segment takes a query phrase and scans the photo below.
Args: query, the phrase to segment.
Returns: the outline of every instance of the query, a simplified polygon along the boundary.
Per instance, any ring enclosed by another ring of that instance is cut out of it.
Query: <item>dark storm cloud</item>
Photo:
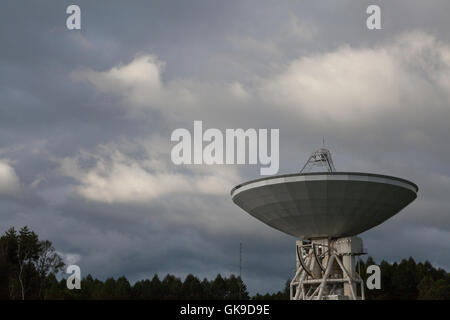
[[[293,251],[294,239],[266,226],[247,215],[231,203],[228,191],[216,187],[256,177],[258,168],[242,166],[211,171],[199,168],[182,170],[171,165],[169,136],[172,130],[181,126],[191,128],[192,120],[203,119],[207,127],[228,128],[281,128],[281,173],[297,171],[312,150],[320,145],[323,134],[334,153],[336,166],[341,170],[378,172],[406,177],[419,184],[419,198],[414,204],[385,224],[363,234],[365,246],[377,259],[397,260],[411,255],[421,260],[428,259],[440,266],[450,268],[448,250],[450,223],[448,208],[450,151],[447,147],[449,106],[447,79],[440,71],[449,68],[448,1],[405,1],[381,2],[383,31],[371,32],[365,26],[367,1],[333,1],[131,1],[77,1],[82,10],[82,31],[68,31],[65,27],[65,10],[71,1],[3,1],[0,15],[0,157],[12,178],[15,173],[20,181],[20,190],[0,195],[1,232],[10,227],[28,225],[43,237],[52,240],[59,253],[77,255],[83,272],[100,277],[125,275],[133,280],[169,272],[182,276],[189,273],[211,277],[218,273],[238,273],[239,242],[244,242],[243,273],[251,291],[278,290],[292,274],[295,263]],[[143,67],[154,67],[157,61],[162,63],[155,86],[148,89],[146,81],[129,84],[126,66],[133,65],[140,56],[157,57],[144,63]],[[278,91],[300,76],[315,76],[325,87],[320,97],[306,87],[298,96],[295,89],[276,96]],[[346,60],[368,62],[367,79],[348,72],[333,76],[324,66],[328,62],[337,68]],[[140,196],[128,191],[126,177],[141,177],[150,190]],[[392,72],[392,88],[377,79],[387,80],[377,66]],[[361,81],[371,87],[362,95],[350,87]],[[350,84],[340,92],[331,90],[342,77]],[[122,71],[120,80],[111,78],[112,70]],[[358,103],[371,105],[366,109],[359,109]],[[415,41],[422,50],[407,45]],[[186,185],[197,188],[193,194]]]

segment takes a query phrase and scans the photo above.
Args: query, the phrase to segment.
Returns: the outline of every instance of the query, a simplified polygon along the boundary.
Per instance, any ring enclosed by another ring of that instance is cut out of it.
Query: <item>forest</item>
[[[132,284],[125,276],[115,279],[111,277],[104,280],[100,280],[88,275],[81,280],[81,289],[69,290],[66,285],[66,279],[62,277],[65,266],[63,260],[58,254],[49,240],[40,240],[37,234],[26,227],[17,231],[13,227],[0,236],[0,300],[124,300],[132,299],[137,300],[147,299],[156,300],[250,300],[289,300],[289,279],[282,290],[274,293],[258,294],[250,296],[246,285],[239,276],[232,275],[225,277],[219,274],[213,280],[201,279],[191,274],[182,279],[173,275],[168,274],[161,278],[156,274],[150,279],[139,280]],[[367,299],[376,300],[380,299],[397,300],[414,300],[419,299],[450,300],[450,274],[442,269],[433,267],[430,262],[417,262],[411,257],[400,262],[389,263],[383,260],[379,264],[381,271],[381,290],[366,290]],[[367,266],[377,263],[370,257],[360,262],[361,274],[365,280]]]

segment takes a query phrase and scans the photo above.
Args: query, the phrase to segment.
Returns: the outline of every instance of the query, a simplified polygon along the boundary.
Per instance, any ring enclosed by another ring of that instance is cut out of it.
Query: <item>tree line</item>
[[[156,273],[151,279],[141,280],[131,284],[127,278],[123,276],[116,279],[110,278],[103,281],[88,275],[81,280],[81,290],[69,290],[66,285],[66,279],[60,276],[65,266],[62,259],[54,249],[51,242],[47,240],[39,240],[38,235],[26,227],[16,231],[13,227],[0,237],[0,299],[34,299],[39,300],[70,299],[95,300],[104,299],[137,300],[141,299],[164,300],[180,299],[195,300],[236,300],[240,299],[245,300],[251,299],[262,300],[289,300],[289,281],[286,282],[283,289],[275,293],[258,294],[250,296],[246,285],[239,276],[231,275],[225,278],[219,274],[212,280],[205,279],[201,280],[192,274],[188,275],[184,280],[169,274],[161,279]],[[390,263],[383,261],[379,264],[381,271],[381,290],[365,290],[367,299],[450,299],[450,274],[442,269],[433,267],[428,261],[416,263],[413,258],[403,260],[399,263]],[[366,261],[358,261],[358,267],[362,276],[365,282],[368,276],[366,270],[369,265],[376,264],[370,256]]]
[[[68,290],[66,286],[66,280],[63,279],[58,282],[54,276],[51,277],[45,299],[86,300],[97,300],[101,299],[112,300],[200,300],[236,300],[243,299],[247,300],[250,298],[246,287],[239,277],[232,275],[229,277],[223,277],[219,274],[215,279],[210,281],[206,279],[201,280],[191,274],[186,277],[184,281],[179,278],[169,274],[162,279],[155,274],[151,280],[148,279],[135,282],[133,286],[125,277],[113,278],[109,278],[104,281],[95,279],[90,275],[81,280],[81,289],[77,290]]]
[[[381,273],[381,289],[377,290],[365,290],[367,299],[376,300],[415,300],[419,299],[446,300],[450,300],[450,274],[443,269],[433,267],[429,261],[416,263],[411,256],[409,259],[404,259],[399,263],[395,262],[391,264],[383,260],[379,265]],[[371,256],[365,261],[360,261],[361,275],[365,282],[369,276],[366,272],[367,266],[376,264]]]

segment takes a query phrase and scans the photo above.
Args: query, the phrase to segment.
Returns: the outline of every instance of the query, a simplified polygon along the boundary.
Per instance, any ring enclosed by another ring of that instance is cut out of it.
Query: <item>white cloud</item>
[[[156,109],[167,112],[170,107],[174,108],[192,106],[196,104],[196,98],[189,88],[189,81],[184,81],[180,80],[165,84],[161,78],[165,63],[161,61],[154,55],[139,55],[127,64],[123,64],[113,67],[106,71],[96,71],[88,69],[73,71],[70,76],[74,80],[85,82],[91,85],[100,92],[120,97],[129,114],[127,115],[138,116],[145,110]]]
[[[418,106],[424,107],[431,101],[436,101],[437,96],[443,98],[448,102],[450,95],[450,48],[447,44],[439,42],[431,35],[420,32],[413,32],[402,35],[386,45],[373,48],[355,48],[344,46],[332,52],[305,56],[291,62],[283,72],[263,81],[260,91],[261,95],[273,104],[295,114],[306,116],[310,120],[326,119],[341,122],[352,126],[362,122],[371,122],[379,115],[397,114],[401,112],[416,112]]]
[[[81,256],[79,254],[75,253],[67,253],[57,252],[62,258],[65,264],[67,265],[71,265],[76,264],[81,260]]]
[[[166,82],[161,81],[165,63],[153,55],[143,55],[135,57],[131,62],[113,67],[107,71],[83,70],[76,70],[71,73],[71,79],[92,85],[99,92],[104,94],[118,97],[122,100],[126,115],[139,118],[146,110],[157,110],[169,120],[182,121],[196,114],[203,118],[210,117],[204,110],[212,110],[219,111],[218,119],[223,119],[223,115],[229,114],[229,108],[238,107],[247,103],[251,97],[249,91],[238,81],[222,83],[208,82],[203,82],[196,79],[179,78]]]
[[[78,184],[74,187],[77,194],[88,200],[109,203],[147,203],[164,196],[189,195],[228,195],[230,189],[240,181],[237,171],[233,168],[224,166],[193,166],[181,169],[170,163],[170,145],[166,145],[165,151],[160,150],[161,143],[154,138],[152,143],[135,142],[131,143],[113,144],[98,147],[98,155],[82,151],[76,157],[60,159],[61,171],[64,175],[75,179]],[[133,156],[130,151],[141,148],[145,152],[141,157]],[[152,145],[157,145],[156,149],[152,149]]]
[[[140,91],[157,91],[161,89],[161,82],[160,75],[163,68],[165,65],[154,56],[150,55],[144,55],[135,58],[133,61],[126,65],[121,65],[114,67],[107,71],[101,72],[95,72],[91,70],[77,71],[72,74],[75,79],[86,80],[89,82],[101,91],[108,92],[113,89],[122,90],[129,90],[138,95],[143,93]]]
[[[7,159],[0,159],[0,194],[7,195],[17,195],[20,191],[20,181],[13,167],[12,167]]]

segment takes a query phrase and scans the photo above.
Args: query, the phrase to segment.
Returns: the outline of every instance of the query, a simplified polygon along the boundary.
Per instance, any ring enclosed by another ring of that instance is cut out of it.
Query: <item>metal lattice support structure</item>
[[[321,149],[314,151],[308,159],[307,161],[301,170],[300,173],[304,173],[309,172],[315,167],[325,167],[327,170],[327,172],[335,172],[336,170],[331,156],[331,152],[328,149],[322,148]]]
[[[362,242],[360,238],[356,237],[350,237],[333,240],[323,239],[318,239],[310,241],[297,241],[296,247],[297,259],[297,271],[290,285],[290,296],[291,300],[343,300],[349,299],[354,300],[364,300],[364,282],[356,270],[355,257],[363,254]]]

